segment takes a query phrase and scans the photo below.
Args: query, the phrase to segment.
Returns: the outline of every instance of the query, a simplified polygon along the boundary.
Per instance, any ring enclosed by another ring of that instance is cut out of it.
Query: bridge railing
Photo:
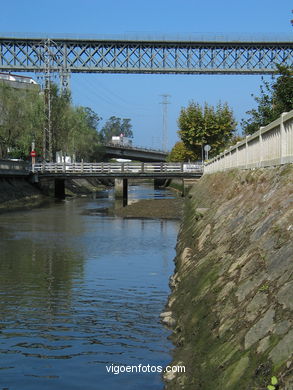
[[[83,162],[73,163],[44,163],[37,163],[32,166],[32,172],[48,173],[79,174],[113,174],[117,173],[122,174],[160,173],[202,173],[203,169],[202,165],[197,163],[120,163],[87,163]]]
[[[212,159],[204,165],[204,173],[210,173],[235,168],[245,169],[258,168],[270,166],[275,166],[293,162],[293,109],[290,112],[282,114],[278,119],[251,135],[246,137],[243,141],[239,142]]]

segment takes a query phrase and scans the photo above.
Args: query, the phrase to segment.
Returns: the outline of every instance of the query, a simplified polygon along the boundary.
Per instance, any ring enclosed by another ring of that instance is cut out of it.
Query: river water
[[[0,390],[73,390],[164,389],[160,373],[108,373],[106,369],[119,365],[165,366],[170,362],[172,345],[167,339],[169,332],[160,324],[159,315],[163,310],[169,293],[168,280],[173,271],[173,263],[178,225],[176,221],[124,219],[109,216],[97,210],[109,207],[113,201],[107,197],[103,199],[77,199],[56,203],[37,209],[0,215]],[[171,195],[161,191],[155,191],[148,185],[130,188],[130,199]]]

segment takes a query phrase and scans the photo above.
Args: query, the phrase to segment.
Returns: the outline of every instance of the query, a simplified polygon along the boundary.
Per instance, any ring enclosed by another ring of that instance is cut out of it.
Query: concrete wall
[[[167,390],[258,390],[267,389],[273,375],[277,376],[279,383],[278,389],[293,390],[293,326],[292,322],[293,306],[293,264],[292,260],[293,244],[292,208],[290,204],[292,192],[293,166],[288,164],[271,169],[235,170],[205,175],[193,186],[185,203],[185,211],[178,238],[175,272],[170,281],[172,290],[165,313],[161,317],[173,329],[172,340],[175,346],[172,365],[184,365],[187,372],[165,375]]]
[[[29,173],[29,165],[26,161],[22,161],[0,160],[0,176],[5,175],[28,175]]]

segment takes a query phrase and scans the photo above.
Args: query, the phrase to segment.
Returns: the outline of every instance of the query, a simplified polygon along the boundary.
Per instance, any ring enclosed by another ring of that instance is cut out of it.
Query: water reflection
[[[110,207],[109,199],[85,200],[79,199],[28,212],[18,212],[0,216],[0,311],[1,315],[0,336],[0,388],[20,390],[59,389],[163,389],[159,374],[122,374],[118,376],[106,372],[105,364],[143,364],[166,365],[170,360],[169,350],[171,346],[167,339],[168,333],[159,322],[159,314],[163,309],[168,293],[168,278],[173,269],[174,248],[178,225],[175,221],[125,220],[104,215],[86,215],[85,210]]]

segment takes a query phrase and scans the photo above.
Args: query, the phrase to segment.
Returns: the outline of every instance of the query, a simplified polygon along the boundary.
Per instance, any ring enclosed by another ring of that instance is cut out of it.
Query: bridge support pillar
[[[123,207],[127,205],[128,199],[128,179],[122,178],[124,179],[116,178],[115,179],[115,189],[114,187],[115,195],[115,199],[122,199],[123,201]]]
[[[65,179],[59,179],[59,178],[54,180],[55,183],[54,188],[54,192],[55,198],[64,199],[65,199]]]

